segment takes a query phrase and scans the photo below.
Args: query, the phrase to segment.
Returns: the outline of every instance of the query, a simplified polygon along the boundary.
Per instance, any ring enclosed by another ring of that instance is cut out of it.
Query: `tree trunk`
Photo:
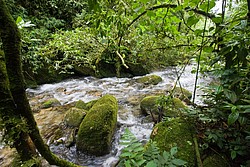
[[[0,0],[0,33],[3,44],[3,47],[5,55],[6,65],[8,76],[10,83],[10,90],[13,96],[14,102],[17,108],[17,111],[26,119],[28,128],[29,130],[29,134],[37,149],[42,156],[52,165],[57,165],[63,167],[67,167],[78,166],[67,161],[61,159],[56,156],[51,152],[49,148],[44,142],[41,136],[35,120],[32,112],[26,95],[25,88],[24,77],[22,73],[21,60],[20,53],[21,55],[21,40],[20,33],[15,22],[11,16],[3,0]]]
[[[0,117],[5,127],[5,133],[8,137],[8,139],[13,140],[13,145],[16,149],[22,161],[27,161],[31,159],[35,156],[37,156],[35,149],[29,139],[29,136],[23,127],[21,123],[23,122],[20,115],[17,112],[15,104],[10,92],[9,87],[9,80],[8,80],[6,68],[4,59],[4,55],[0,53]]]

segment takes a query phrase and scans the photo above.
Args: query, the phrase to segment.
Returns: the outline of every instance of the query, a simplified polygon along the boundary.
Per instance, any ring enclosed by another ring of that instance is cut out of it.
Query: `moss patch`
[[[178,152],[176,156],[176,157],[186,161],[188,162],[188,166],[193,167],[191,166],[195,166],[195,151],[193,141],[194,128],[192,123],[189,122],[191,121],[186,120],[183,118],[173,118],[168,121],[159,123],[155,126],[151,134],[150,138],[154,141],[156,141],[157,144],[161,151],[165,151],[163,150],[169,151],[172,147],[177,146],[178,148]]]
[[[64,121],[67,126],[76,127],[78,127],[81,123],[83,119],[87,113],[87,111],[86,110],[73,107],[67,111],[65,115]]]
[[[97,102],[97,100],[93,100],[87,103],[86,103],[81,100],[80,100],[76,102],[75,107],[80,109],[89,110],[91,109],[93,105]]]
[[[158,99],[162,96],[148,96],[144,98],[143,98],[140,104],[140,107],[143,114],[149,115],[150,114],[150,110],[154,115],[158,115],[158,107],[157,103]],[[168,116],[170,117],[179,115],[180,111],[180,109],[183,109],[187,107],[180,99],[176,98],[172,98],[171,101],[168,102],[167,107],[166,105],[164,109],[163,107],[163,112],[164,116]]]
[[[89,111],[82,122],[79,129],[76,144],[78,150],[91,154],[99,156],[109,153],[111,146],[111,140],[113,136],[115,129],[117,121],[117,117],[118,107],[117,99],[113,96],[109,95],[105,95],[98,100]]]
[[[47,100],[42,103],[41,108],[45,109],[46,108],[57,106],[60,106],[61,104],[56,98],[52,98]]]
[[[150,76],[145,76],[141,78],[136,79],[136,82],[146,85],[156,85],[162,81],[162,78],[160,76],[154,75],[148,75]]]

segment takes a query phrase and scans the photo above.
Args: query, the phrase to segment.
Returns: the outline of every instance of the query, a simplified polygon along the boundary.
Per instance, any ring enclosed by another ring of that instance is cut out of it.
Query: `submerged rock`
[[[55,98],[51,98],[45,101],[41,104],[41,108],[43,109],[51,107],[59,106],[62,104]]]
[[[195,133],[193,125],[190,121],[183,118],[177,117],[179,118],[172,118],[167,121],[158,123],[154,128],[151,134],[150,138],[158,144],[156,145],[160,148],[161,152],[165,150],[168,151],[173,147],[177,146],[178,150],[176,157],[185,161],[189,164],[186,165],[190,167],[195,167],[195,150],[193,142],[193,134]]]
[[[158,103],[160,103],[161,100],[164,100],[163,97],[167,98],[166,104],[167,105],[163,107],[163,115],[166,116],[170,117],[177,116],[180,114],[181,109],[185,109],[187,107],[180,99],[176,98],[168,98],[169,96],[148,96],[144,98],[143,98],[141,102],[140,101],[140,106],[142,113],[146,115],[150,115],[151,113],[155,116],[157,116],[159,111],[158,108],[160,107]]]
[[[104,155],[108,153],[109,153],[111,146],[111,142],[115,129],[117,121],[117,117],[118,107],[117,99],[113,96],[109,95],[105,95],[98,100],[89,111],[82,122],[79,129],[76,142],[77,149],[84,152],[98,156]]]
[[[65,116],[64,121],[67,126],[75,127],[79,127],[79,126],[81,123],[83,119],[87,113],[87,111],[86,110],[73,107],[71,108],[66,112]]]
[[[136,79],[136,82],[146,85],[156,85],[162,81],[162,78],[160,76],[154,75],[150,75],[146,76]]]

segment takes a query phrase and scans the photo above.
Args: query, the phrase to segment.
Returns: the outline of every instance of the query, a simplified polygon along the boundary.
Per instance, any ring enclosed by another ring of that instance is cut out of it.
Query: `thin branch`
[[[130,24],[129,23],[127,27],[129,28],[132,24],[133,24],[140,18],[144,15],[149,11],[151,11],[163,8],[177,8],[178,6],[179,5],[171,4],[162,4],[160,5],[154,6],[149,8],[136,17]],[[215,15],[210,13],[205,12],[201,10],[190,8],[192,7],[187,7],[183,9],[186,11],[192,11],[198,14],[202,15],[211,19],[215,17]]]

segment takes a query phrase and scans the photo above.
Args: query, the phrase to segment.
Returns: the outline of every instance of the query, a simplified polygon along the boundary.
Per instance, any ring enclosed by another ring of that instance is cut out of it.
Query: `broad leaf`
[[[172,162],[174,165],[181,166],[185,165],[187,162],[180,159],[173,159]]]
[[[228,117],[228,125],[233,125],[231,124],[235,123],[239,116],[239,112],[235,111],[236,112],[232,112]]]
[[[191,27],[192,26],[196,24],[197,22],[198,24],[199,19],[195,16],[190,16],[187,20],[187,25]]]
[[[153,161],[151,161],[147,163],[146,167],[157,167],[157,164]]]

